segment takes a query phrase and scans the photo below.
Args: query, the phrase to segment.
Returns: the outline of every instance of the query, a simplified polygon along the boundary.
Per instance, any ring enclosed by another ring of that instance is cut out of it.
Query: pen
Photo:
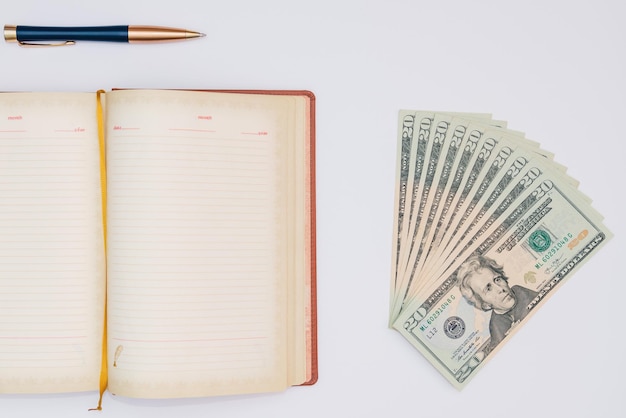
[[[4,37],[7,42],[16,42],[22,46],[49,46],[72,45],[79,41],[121,42],[128,43],[145,43],[192,39],[205,36],[205,34],[184,29],[154,26],[125,25],[82,27],[58,27],[10,25],[4,25]],[[56,41],[61,43],[45,43],[45,42]]]

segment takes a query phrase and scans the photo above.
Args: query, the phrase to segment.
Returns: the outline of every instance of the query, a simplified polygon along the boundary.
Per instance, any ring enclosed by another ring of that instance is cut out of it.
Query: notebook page
[[[297,187],[296,198],[298,203],[296,209],[297,217],[295,223],[295,236],[306,238],[297,240],[297,244],[294,249],[296,261],[297,282],[300,283],[298,296],[299,302],[297,314],[303,324],[297,335],[297,341],[301,341],[298,347],[298,353],[302,345],[304,354],[299,363],[305,372],[300,376],[304,377],[304,382],[314,383],[317,379],[316,329],[314,329],[314,322],[313,315],[317,315],[315,311],[316,295],[312,293],[314,288],[315,270],[315,209],[315,191],[314,146],[311,142],[313,137],[311,119],[315,117],[310,112],[310,103],[308,102],[298,104],[299,113],[297,119],[299,127],[296,131],[296,135],[305,136],[302,140],[296,141],[295,163],[296,167],[296,183]]]
[[[278,98],[257,96],[164,91],[117,91],[107,95],[108,114],[107,127],[108,189],[109,348],[110,392],[135,397],[185,397],[281,390],[287,386],[286,351],[286,229],[285,164],[280,162],[286,130],[285,111]]]
[[[311,368],[314,354],[313,347],[311,278],[312,278],[311,251],[310,243],[312,238],[311,219],[312,208],[311,171],[310,161],[312,161],[309,125],[310,119],[309,108],[310,104],[307,97],[299,96],[294,103],[293,131],[290,135],[295,139],[289,143],[289,186],[292,190],[289,194],[290,211],[291,219],[289,223],[290,228],[289,239],[290,260],[293,260],[289,274],[293,278],[289,282],[292,288],[292,297],[290,315],[292,319],[291,327],[292,339],[292,357],[290,374],[293,384],[300,384],[312,381],[313,377]]]
[[[65,94],[43,93],[2,93],[0,100],[0,392],[19,393],[80,391],[97,389],[100,369],[105,297],[103,220],[101,211],[100,164],[97,130],[95,94],[79,93]]]

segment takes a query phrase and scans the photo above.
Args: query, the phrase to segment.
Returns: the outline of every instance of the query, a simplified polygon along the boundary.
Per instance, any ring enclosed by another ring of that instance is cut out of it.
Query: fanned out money
[[[569,277],[611,238],[601,215],[592,208],[590,199],[579,191],[577,181],[567,175],[565,167],[555,162],[552,154],[542,149],[537,142],[526,139],[523,133],[507,129],[503,121],[492,120],[489,115],[444,113],[403,110],[399,116],[399,125],[389,325],[398,331],[432,363],[456,387],[460,390],[512,335]]]

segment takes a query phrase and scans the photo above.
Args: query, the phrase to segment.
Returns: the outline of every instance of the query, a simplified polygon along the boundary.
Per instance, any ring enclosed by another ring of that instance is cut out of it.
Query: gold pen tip
[[[166,27],[153,26],[129,25],[128,28],[128,35],[129,43],[142,43],[160,41],[173,41],[198,38],[206,36],[205,34],[191,30]]]

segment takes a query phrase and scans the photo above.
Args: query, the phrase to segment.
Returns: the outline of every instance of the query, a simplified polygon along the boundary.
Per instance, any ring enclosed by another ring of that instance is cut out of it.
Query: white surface
[[[207,38],[183,43],[140,46],[82,43],[72,47],[28,50],[0,42],[0,90],[51,90],[92,91],[117,87],[174,88],[311,89],[317,97],[319,381],[314,387],[294,388],[278,394],[183,400],[152,401],[105,397],[103,412],[86,412],[96,404],[96,393],[28,396],[0,395],[0,417],[258,417],[501,416],[621,417],[626,362],[623,350],[625,224],[623,210],[626,95],[626,4],[618,1],[345,1],[335,0],[297,1],[134,1],[22,0],[3,3],[1,24],[54,25],[146,24],[185,27],[207,33]],[[461,393],[457,391],[387,323],[396,143],[396,116],[400,108],[489,112],[555,153],[604,217],[616,237],[551,298]]]

